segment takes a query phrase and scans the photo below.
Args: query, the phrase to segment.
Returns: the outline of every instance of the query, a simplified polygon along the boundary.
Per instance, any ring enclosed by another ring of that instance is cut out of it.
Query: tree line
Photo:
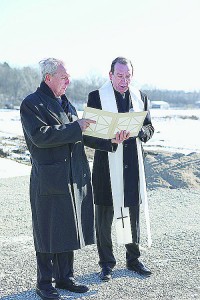
[[[35,91],[39,85],[41,80],[41,77],[38,69],[31,67],[16,68],[10,67],[8,63],[4,62],[5,63],[0,63],[0,108],[11,108],[15,106],[19,106],[24,98],[29,94]],[[175,90],[145,89],[140,88],[148,95],[150,100],[154,101],[159,100],[168,102],[171,107],[193,108],[196,107],[198,102],[200,103],[200,91],[187,92],[179,90]],[[76,79],[72,80],[67,90],[66,94],[70,101],[80,110],[87,101],[87,97],[89,92],[100,87],[106,80],[105,78],[93,75],[80,79]]]

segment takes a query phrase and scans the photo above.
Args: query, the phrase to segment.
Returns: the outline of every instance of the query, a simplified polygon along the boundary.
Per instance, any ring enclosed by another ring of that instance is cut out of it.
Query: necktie
[[[67,115],[68,117],[70,122],[74,121],[73,120],[72,117],[72,113],[70,108],[69,101],[66,99],[62,99],[61,105],[63,109]]]
[[[128,112],[128,102],[125,96],[125,92],[124,94],[121,94],[119,93],[118,97],[120,112]]]

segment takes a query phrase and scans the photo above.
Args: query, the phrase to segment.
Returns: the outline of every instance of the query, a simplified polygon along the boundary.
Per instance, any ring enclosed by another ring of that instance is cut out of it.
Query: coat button
[[[85,172],[84,177],[86,177],[86,173]]]
[[[128,145],[126,144],[124,146],[126,149]]]
[[[124,167],[125,169],[128,168],[128,165],[125,165]]]

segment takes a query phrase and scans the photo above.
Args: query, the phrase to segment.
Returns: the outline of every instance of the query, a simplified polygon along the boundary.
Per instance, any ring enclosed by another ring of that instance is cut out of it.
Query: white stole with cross
[[[123,144],[119,144],[117,149],[115,153],[108,153],[109,166],[111,182],[113,202],[115,224],[118,244],[125,244],[132,243],[132,236],[131,229],[129,212],[129,208],[124,206],[124,187],[123,168],[124,170],[123,161]],[[150,247],[152,242],[151,237],[149,215],[147,195],[146,188],[146,183],[144,169],[143,159],[141,147],[141,141],[137,138],[136,138],[139,166],[139,187],[140,197],[143,203],[147,229],[148,245]],[[107,81],[99,90],[102,109],[107,111],[114,112],[118,112],[114,91],[112,85],[110,81]],[[144,104],[141,98],[140,91],[134,88],[135,87],[130,87],[129,89],[132,101],[133,109],[136,112],[144,110]]]

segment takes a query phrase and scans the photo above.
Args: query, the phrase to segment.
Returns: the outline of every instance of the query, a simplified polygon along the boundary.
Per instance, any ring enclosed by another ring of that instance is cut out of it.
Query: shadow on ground
[[[82,283],[84,283],[90,286],[90,290],[87,293],[83,294],[79,294],[61,290],[59,290],[60,295],[62,300],[68,299],[86,298],[91,296],[93,297],[98,294],[98,289],[92,289],[91,285],[98,285],[105,284],[105,282],[102,282],[99,278],[99,273],[94,272],[86,275],[77,277],[77,280]],[[5,296],[1,298],[0,299],[3,300],[28,300],[26,299],[33,300],[42,299],[35,293],[35,289],[32,289],[19,293]],[[129,271],[126,269],[114,269],[113,274],[113,279],[125,277],[138,278],[143,280],[147,278],[147,277],[140,275],[136,274],[135,272]]]

